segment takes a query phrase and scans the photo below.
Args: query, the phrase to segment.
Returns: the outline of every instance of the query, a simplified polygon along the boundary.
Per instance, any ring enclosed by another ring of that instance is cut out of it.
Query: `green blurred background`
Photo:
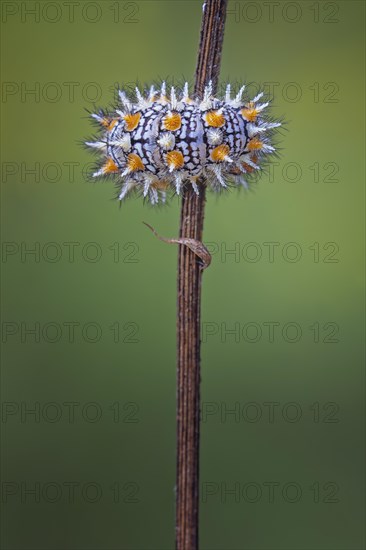
[[[140,222],[145,219],[166,236],[178,235],[179,201],[175,199],[168,208],[152,208],[135,199],[117,207],[113,182],[88,182],[81,172],[93,158],[77,144],[92,131],[84,110],[112,103],[115,82],[127,85],[167,77],[177,82],[193,78],[202,9],[201,2],[165,1],[107,2],[3,2],[2,7],[2,116],[3,312],[2,429],[3,549],[164,550],[174,548],[176,248],[157,241]],[[222,62],[221,81],[259,83],[274,94],[273,117],[284,117],[289,123],[281,138],[282,156],[251,192],[233,192],[220,198],[208,195],[204,236],[214,252],[212,266],[204,273],[202,323],[201,548],[207,550],[364,549],[363,235],[363,86],[364,2],[244,2],[230,1]]]

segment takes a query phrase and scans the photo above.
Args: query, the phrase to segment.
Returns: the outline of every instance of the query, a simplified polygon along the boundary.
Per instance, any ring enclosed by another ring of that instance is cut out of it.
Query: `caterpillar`
[[[269,103],[260,103],[263,92],[248,101],[243,99],[244,85],[232,99],[230,83],[227,85],[224,100],[213,97],[212,81],[204,89],[203,100],[192,99],[186,82],[179,98],[173,85],[168,95],[165,81],[158,93],[153,85],[145,96],[136,87],[136,102],[132,101],[124,91],[119,91],[121,106],[112,116],[101,111],[91,115],[102,130],[102,136],[93,142],[87,140],[86,144],[103,154],[103,164],[92,176],[97,177],[113,174],[117,175],[120,183],[118,197],[121,202],[132,192],[138,191],[153,204],[165,202],[168,190],[180,194],[183,187],[190,183],[195,193],[199,194],[200,186],[204,184],[216,191],[228,188],[231,181],[235,185],[248,187],[247,175],[260,168],[265,155],[274,153],[275,149],[270,140],[274,128],[281,126],[280,122],[269,121],[263,113]]]

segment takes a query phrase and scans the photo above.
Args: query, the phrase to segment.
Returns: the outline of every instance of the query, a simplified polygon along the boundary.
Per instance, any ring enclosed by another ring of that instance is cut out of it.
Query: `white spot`
[[[175,144],[175,139],[174,135],[170,132],[169,132],[162,134],[160,138],[158,140],[159,145],[165,150],[170,150],[174,148]]]
[[[214,129],[210,128],[207,132],[207,140],[210,145],[217,145],[221,143],[223,138],[223,136],[222,131],[218,129]]]

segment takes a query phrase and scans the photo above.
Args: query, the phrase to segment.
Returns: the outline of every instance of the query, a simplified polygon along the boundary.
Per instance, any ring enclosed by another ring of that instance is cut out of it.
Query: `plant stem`
[[[176,550],[198,550],[199,493],[199,449],[200,419],[200,312],[202,272],[195,253],[186,246],[179,244],[178,281],[178,310],[177,327],[178,349],[177,386],[177,450],[176,495]],[[227,0],[207,0],[204,5],[200,36],[200,41],[195,79],[195,97],[202,97],[205,84],[212,80],[214,92],[217,87],[221,57],[226,12]],[[195,194],[191,186],[186,188],[182,197],[179,238],[192,238],[202,242],[205,196],[205,187],[201,182],[199,195]]]

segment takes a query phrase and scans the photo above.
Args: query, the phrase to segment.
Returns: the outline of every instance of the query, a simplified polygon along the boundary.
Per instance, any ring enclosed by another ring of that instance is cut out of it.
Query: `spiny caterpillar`
[[[235,98],[231,99],[231,85],[227,86],[224,101],[213,97],[211,81],[205,88],[202,101],[189,98],[188,82],[184,86],[181,98],[177,98],[175,88],[171,87],[168,98],[164,81],[158,94],[152,85],[146,98],[136,87],[136,103],[132,102],[123,91],[118,91],[123,110],[117,109],[113,117],[102,112],[91,115],[102,127],[104,135],[95,142],[86,142],[87,145],[101,151],[105,157],[102,167],[94,173],[94,177],[117,173],[122,183],[118,197],[121,201],[133,190],[139,191],[154,204],[165,200],[167,191],[173,189],[179,195],[183,186],[189,181],[197,195],[203,182],[216,191],[226,188],[231,180],[235,184],[248,186],[245,175],[259,169],[262,157],[275,151],[269,140],[272,129],[280,126],[280,122],[268,122],[262,114],[268,103],[258,103],[263,93],[259,94],[250,101],[243,101],[242,97],[245,86],[241,87]]]

